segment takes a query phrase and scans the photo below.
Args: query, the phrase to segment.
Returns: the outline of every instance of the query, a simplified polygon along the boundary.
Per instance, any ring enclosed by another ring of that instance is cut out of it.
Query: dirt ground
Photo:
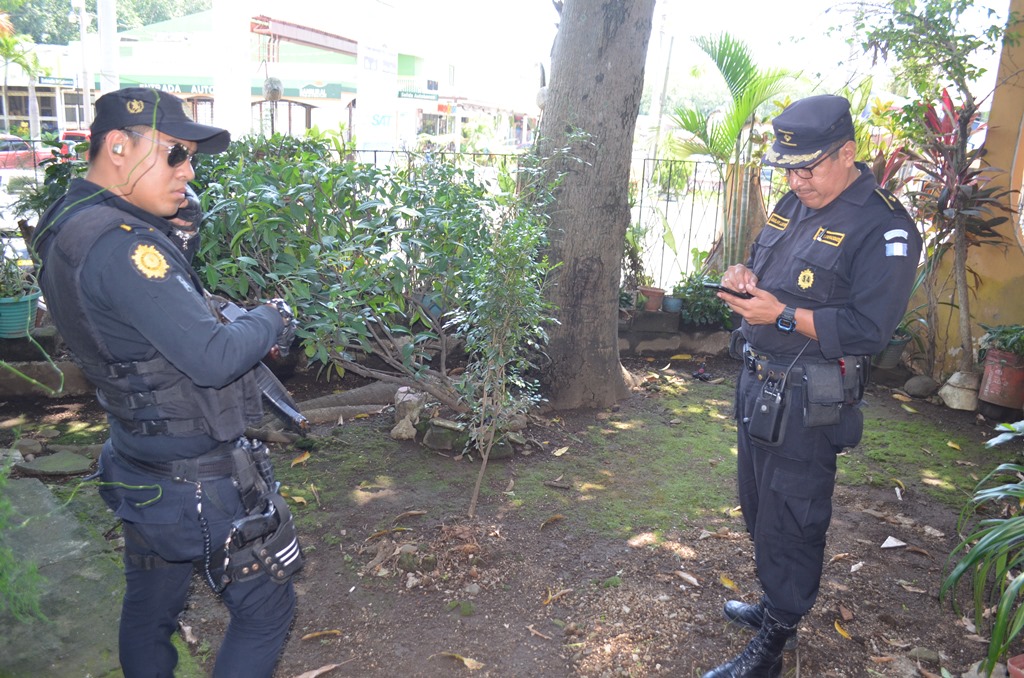
[[[476,520],[464,517],[468,494],[478,466],[392,440],[379,462],[382,473],[397,459],[418,454],[420,471],[352,489],[345,501],[316,502],[314,518],[301,523],[307,565],[295,580],[299,603],[293,630],[275,676],[406,676],[696,676],[740,652],[752,634],[726,625],[720,611],[731,597],[755,602],[759,594],[750,543],[738,513],[726,513],[619,540],[560,517],[556,503],[543,523],[523,516],[511,499],[516,478],[539,458],[519,455],[491,463]],[[831,677],[961,675],[983,656],[986,646],[969,625],[937,597],[949,552],[955,547],[957,509],[940,504],[910,486],[899,496],[892,485],[838,486],[821,590],[816,606],[799,626],[799,648],[785,656],[785,676]],[[182,621],[198,657],[209,668],[226,621],[224,609],[198,579]],[[918,400],[913,408],[954,436],[980,441],[991,435],[992,421]],[[602,419],[600,412],[574,412],[547,419],[542,435],[550,445],[581,443],[586,429]],[[882,373],[865,398],[875,417],[908,417],[890,387],[902,385],[906,373]],[[642,390],[619,405],[620,412],[640,417],[661,407],[658,394]],[[299,402],[338,388],[298,374],[287,382]],[[345,424],[385,438],[392,422],[387,413]],[[708,363],[707,371],[733,382],[738,364],[721,357]],[[883,550],[879,545],[897,533],[907,546]],[[279,469],[296,453],[274,457]],[[639,360],[629,367],[638,372],[648,368]],[[572,495],[580,490],[567,484],[563,491]]]

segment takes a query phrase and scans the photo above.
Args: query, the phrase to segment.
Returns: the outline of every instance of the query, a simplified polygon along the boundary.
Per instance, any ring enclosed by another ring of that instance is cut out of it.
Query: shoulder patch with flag
[[[909,254],[908,240],[909,234],[907,230],[903,229],[893,229],[888,231],[884,234],[885,244],[885,256],[890,257],[896,256],[905,257]]]

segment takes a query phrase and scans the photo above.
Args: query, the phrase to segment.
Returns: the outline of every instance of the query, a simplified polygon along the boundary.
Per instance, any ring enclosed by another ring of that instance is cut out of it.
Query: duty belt
[[[234,469],[232,450],[236,447],[236,443],[226,443],[198,457],[167,462],[143,460],[123,453],[114,449],[114,454],[128,465],[141,472],[170,480],[193,482],[214,480],[231,477]]]
[[[779,379],[785,377],[788,383],[797,384],[803,375],[803,370],[800,364],[793,364],[793,358],[778,357],[756,351],[748,344],[744,347],[743,356],[744,365],[748,371],[755,375],[758,380],[762,381],[768,378]]]

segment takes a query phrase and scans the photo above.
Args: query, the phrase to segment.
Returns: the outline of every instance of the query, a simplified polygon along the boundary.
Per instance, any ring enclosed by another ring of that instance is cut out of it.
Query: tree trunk
[[[959,307],[959,331],[961,339],[961,353],[959,361],[959,372],[973,372],[975,367],[974,359],[969,296],[970,291],[967,279],[967,236],[965,231],[966,227],[963,223],[957,223],[954,227],[954,262],[956,294]]]
[[[541,125],[540,155],[549,158],[555,149],[570,148],[570,155],[579,161],[565,160],[551,170],[563,174],[550,215],[551,260],[558,265],[552,275],[549,298],[557,306],[559,324],[552,328],[548,350],[552,361],[544,379],[553,408],[607,407],[626,395],[627,388],[618,353],[618,294],[626,230],[631,220],[628,187],[633,137],[642,92],[645,59],[652,26],[654,0],[608,0],[597,4],[586,0],[565,0],[552,55],[552,70]]]

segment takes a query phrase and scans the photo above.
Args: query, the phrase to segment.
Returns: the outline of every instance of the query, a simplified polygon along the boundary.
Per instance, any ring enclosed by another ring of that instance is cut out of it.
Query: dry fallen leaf
[[[902,402],[911,402],[912,398],[909,396],[895,391],[892,395],[893,398],[898,400]]]
[[[555,456],[561,456],[567,452],[569,448],[568,446],[564,446],[557,449],[551,453]]]
[[[678,354],[671,356],[670,360],[692,360],[692,354]]]
[[[939,675],[925,669],[919,665],[918,669],[921,674],[922,678],[942,678]]]
[[[830,559],[828,564],[830,565],[833,563],[841,560],[850,559],[854,557],[852,553],[840,553],[835,555]]]
[[[927,591],[918,587],[916,587],[907,582],[898,579],[898,584],[905,590],[911,593],[915,593],[922,594],[927,593]]]
[[[351,660],[337,664],[326,665],[316,669],[305,672],[295,677],[296,678],[316,678],[332,670],[341,666]]]
[[[297,495],[293,495],[288,497],[291,501],[297,504],[307,505],[307,501],[304,497]]]
[[[465,657],[455,653],[445,652],[441,652],[430,656],[428,659],[431,659],[436,656],[450,657],[451,658],[461,662],[464,666],[470,670],[478,670],[484,667],[484,664],[471,658]]]
[[[337,629],[330,629],[326,630],[314,632],[304,635],[301,638],[303,641],[325,636],[341,636],[342,632]]]
[[[410,510],[402,513],[397,516],[393,519],[392,523],[395,524],[401,521],[406,518],[415,517],[424,515],[428,512],[424,510]]]
[[[956,443],[952,441],[947,441],[947,446],[953,449],[960,450],[961,450],[961,447]]]
[[[541,531],[542,530],[549,525],[564,519],[564,515],[560,514],[555,514],[544,520],[540,526]]]
[[[862,568],[864,564],[863,561],[861,561],[851,566],[850,570],[851,574],[856,572]]]
[[[353,418],[356,419],[364,419],[369,417],[369,415],[365,413],[360,413],[355,415]]]
[[[840,624],[838,620],[834,620],[834,628],[840,635],[848,640],[852,640],[851,636]]]
[[[700,583],[698,579],[694,576],[686,572],[682,571],[676,571],[675,575],[695,587],[700,587]]]
[[[910,406],[905,403],[901,405],[902,409],[903,409],[908,412],[913,414],[917,414],[918,412],[917,410]]]
[[[897,478],[892,478],[892,481],[896,483],[899,487],[901,490],[905,491],[906,489],[905,485],[902,481]]]
[[[306,451],[297,457],[292,460],[290,467],[294,467],[299,464],[306,462],[310,457],[310,452]]]
[[[551,592],[551,589],[548,589],[547,595],[545,599],[542,603],[543,605],[547,605],[574,591],[570,588],[560,590],[554,593]]]
[[[729,578],[724,575],[720,575],[719,581],[723,586],[735,592],[739,593],[739,588],[736,583]]]

